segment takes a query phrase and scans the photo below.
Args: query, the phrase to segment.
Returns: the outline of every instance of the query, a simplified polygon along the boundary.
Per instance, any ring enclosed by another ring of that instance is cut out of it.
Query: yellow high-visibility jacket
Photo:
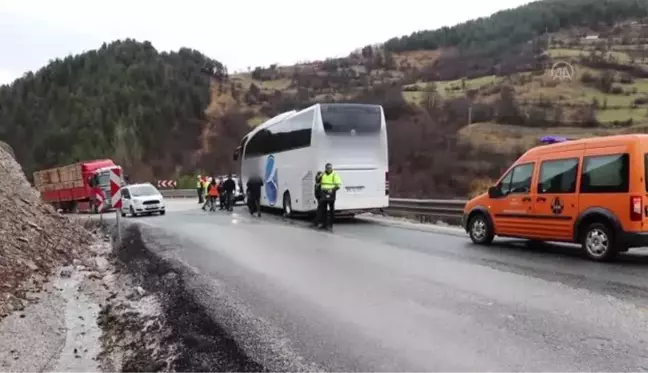
[[[325,171],[322,175],[320,184],[320,188],[323,190],[330,190],[335,188],[336,187],[340,187],[342,182],[340,176],[334,171],[329,174],[328,175]]]

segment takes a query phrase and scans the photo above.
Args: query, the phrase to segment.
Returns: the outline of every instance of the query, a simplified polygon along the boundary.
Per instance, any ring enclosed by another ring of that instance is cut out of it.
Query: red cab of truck
[[[105,211],[112,209],[110,201],[110,170],[122,168],[109,159],[101,159],[81,162],[34,172],[34,184],[44,201],[65,212],[97,212],[97,203],[94,196],[97,189],[103,190]]]

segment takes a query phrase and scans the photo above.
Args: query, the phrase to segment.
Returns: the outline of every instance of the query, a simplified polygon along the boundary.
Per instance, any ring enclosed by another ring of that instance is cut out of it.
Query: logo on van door
[[[564,208],[564,204],[563,203],[560,199],[559,197],[555,197],[551,204],[552,212],[555,214],[561,214]]]

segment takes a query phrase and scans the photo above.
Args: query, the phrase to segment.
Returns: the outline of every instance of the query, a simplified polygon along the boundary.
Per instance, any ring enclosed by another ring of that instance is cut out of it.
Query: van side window
[[[584,157],[584,165],[582,175],[580,193],[627,193],[629,190],[629,155],[627,154],[620,154]]]
[[[522,164],[515,167],[504,177],[500,183],[499,187],[503,195],[506,195],[512,193],[529,193],[531,188],[531,181],[533,173],[534,163],[528,163],[526,164]]]
[[[569,159],[551,160],[542,162],[540,170],[540,174],[538,182],[537,190],[539,194],[550,193],[574,193],[576,190],[576,184],[579,158],[571,158]]]

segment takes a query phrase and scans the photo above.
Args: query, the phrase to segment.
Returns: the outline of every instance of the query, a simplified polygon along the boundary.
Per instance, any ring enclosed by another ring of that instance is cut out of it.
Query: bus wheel
[[[293,213],[291,202],[290,194],[288,191],[284,193],[283,200],[283,215],[286,217],[292,217],[292,213]]]

